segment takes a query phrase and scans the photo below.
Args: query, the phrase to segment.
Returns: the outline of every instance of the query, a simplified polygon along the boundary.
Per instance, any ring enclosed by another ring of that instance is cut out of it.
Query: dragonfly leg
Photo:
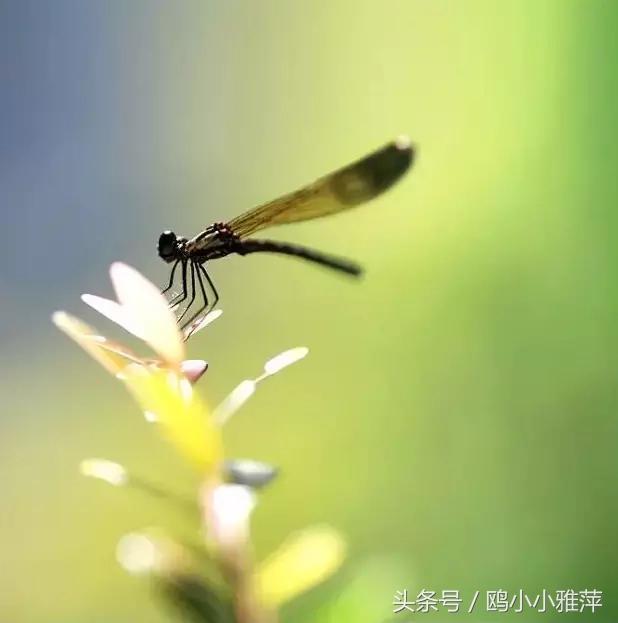
[[[208,308],[208,298],[204,284],[202,280],[202,272],[199,265],[196,266],[198,284],[199,284],[204,304],[192,315],[190,319],[186,321],[182,327],[183,331],[186,328],[191,326],[197,318],[201,315],[204,310]],[[191,334],[189,332],[188,338]]]
[[[177,319],[177,322],[180,323],[189,310],[193,304],[195,300],[196,295],[195,280],[195,273],[194,264],[192,263],[190,264],[191,278],[191,297],[189,302],[182,313]]]
[[[186,299],[188,294],[187,289],[187,262],[183,260],[182,265],[182,292],[172,298],[169,302],[170,308],[180,303]]]
[[[172,287],[173,286],[175,273],[180,260],[176,260],[172,268],[169,282],[168,286],[160,293],[164,294],[169,291]]]
[[[213,309],[219,300],[219,295],[214,284],[210,278],[203,265],[199,265],[199,268],[203,274],[212,290],[214,297],[212,302],[208,309],[209,313]]]

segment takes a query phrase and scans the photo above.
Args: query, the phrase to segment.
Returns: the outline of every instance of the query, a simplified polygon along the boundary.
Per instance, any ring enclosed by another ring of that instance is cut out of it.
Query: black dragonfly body
[[[164,261],[173,265],[168,286],[163,292],[171,291],[179,266],[182,286],[181,292],[170,300],[170,305],[177,307],[188,301],[178,319],[182,323],[200,292],[202,304],[183,324],[183,329],[191,325],[204,313],[212,309],[220,297],[204,266],[206,262],[233,254],[246,255],[259,252],[277,253],[297,257],[352,276],[359,276],[363,269],[354,262],[299,245],[271,240],[247,238],[252,234],[269,226],[302,221],[322,217],[348,209],[373,199],[391,187],[408,169],[413,161],[414,151],[407,138],[400,137],[375,152],[296,191],[254,208],[226,223],[216,222],[190,240],[169,231],[162,232],[158,244],[158,254]],[[212,290],[212,299],[207,296],[206,285]]]

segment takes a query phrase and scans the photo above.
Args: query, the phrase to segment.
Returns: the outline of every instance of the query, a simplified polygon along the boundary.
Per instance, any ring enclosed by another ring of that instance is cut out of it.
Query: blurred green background
[[[290,346],[309,345],[311,357],[265,384],[225,431],[230,455],[264,459],[282,467],[282,478],[264,494],[254,522],[257,555],[266,556],[292,529],[327,521],[348,535],[351,557],[340,576],[285,609],[284,621],[384,621],[390,617],[395,590],[459,589],[468,599],[475,590],[603,589],[604,605],[594,616],[513,614],[521,620],[616,620],[618,439],[615,372],[617,286],[618,4],[591,0],[248,2],[0,2],[0,72],[4,97],[0,106],[0,201],[5,222],[1,247],[0,480],[0,618],[4,621],[82,623],[170,620],[142,581],[125,575],[114,559],[115,542],[125,532],[156,524],[191,535],[194,526],[165,504],[81,478],[76,465],[85,456],[105,456],[189,495],[196,481],[172,450],[154,436],[122,388],[52,327],[48,316],[56,307],[73,311],[111,335],[121,335],[78,302],[81,291],[111,294],[106,265],[122,258],[160,284],[168,273],[154,252],[158,232],[169,227],[187,235],[306,182],[406,132],[420,148],[412,175],[384,198],[353,213],[271,231],[273,236],[357,258],[368,268],[363,283],[353,283],[293,260],[271,257],[230,258],[211,266],[226,314],[189,344],[191,357],[205,357],[212,365],[200,388],[213,405],[242,379],[256,374],[266,358]],[[323,610],[351,582],[343,616]],[[491,620],[480,606],[468,620]]]

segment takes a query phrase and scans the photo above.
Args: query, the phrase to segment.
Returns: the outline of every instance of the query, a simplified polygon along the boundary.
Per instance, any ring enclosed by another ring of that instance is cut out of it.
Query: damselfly
[[[183,308],[177,320],[185,329],[213,308],[219,298],[217,291],[204,266],[210,260],[221,258],[234,253],[242,256],[260,252],[276,253],[297,257],[352,276],[359,276],[363,269],[355,262],[295,244],[271,240],[248,238],[253,233],[271,226],[314,219],[343,211],[373,199],[391,187],[408,169],[413,161],[414,151],[407,137],[400,137],[380,149],[349,165],[329,174],[298,190],[252,209],[226,223],[216,222],[189,240],[170,231],[165,231],[159,236],[158,249],[159,256],[172,266],[169,283],[164,293],[173,289],[178,268],[180,268],[181,291],[170,300],[170,305],[178,309]],[[199,296],[202,300],[199,307],[192,315],[187,314]],[[212,292],[212,297],[207,296],[206,284]]]

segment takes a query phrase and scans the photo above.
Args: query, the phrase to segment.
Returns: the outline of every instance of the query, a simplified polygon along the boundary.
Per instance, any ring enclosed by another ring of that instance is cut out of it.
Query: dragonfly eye
[[[175,259],[177,255],[177,237],[175,233],[170,231],[165,231],[160,236],[158,244],[158,255],[164,260],[169,262]]]

